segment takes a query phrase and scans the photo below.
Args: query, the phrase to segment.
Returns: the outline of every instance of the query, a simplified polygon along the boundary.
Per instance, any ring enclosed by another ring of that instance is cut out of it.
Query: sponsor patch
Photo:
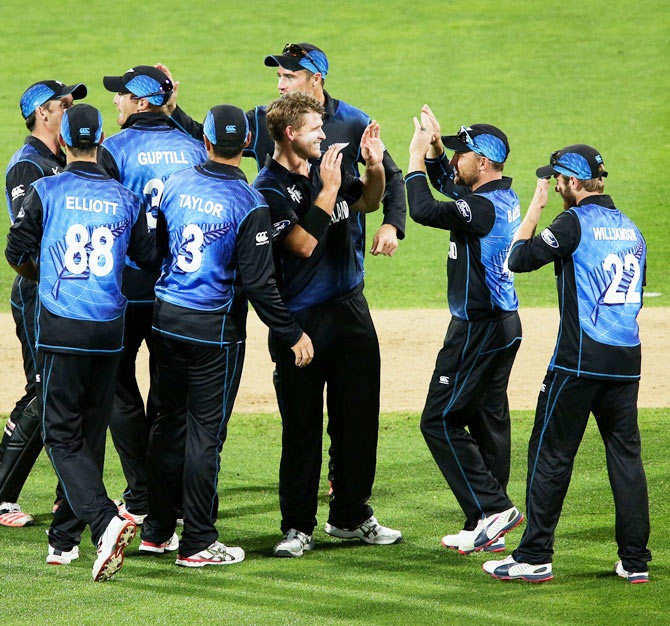
[[[291,198],[294,202],[299,202],[302,200],[302,196],[301,192],[297,189],[295,185],[286,188]]]
[[[277,237],[280,232],[290,225],[290,220],[281,220],[281,221],[274,223],[273,226],[272,234],[273,238]]]
[[[257,233],[255,237],[257,246],[265,245],[269,243],[268,231],[262,231]]]
[[[470,222],[472,218],[471,210],[467,202],[463,200],[457,200],[456,203],[457,208],[466,222]]]
[[[540,387],[541,392],[544,393],[546,390],[546,386],[543,382]]]
[[[549,246],[553,248],[558,248],[559,244],[557,240],[554,235],[549,228],[545,228],[541,233],[541,237],[544,242]]]
[[[13,201],[17,198],[25,195],[25,191],[23,183],[14,187],[11,191],[11,197]]]
[[[236,125],[232,124],[230,124],[226,126],[226,133],[235,133],[237,132],[237,128]]]
[[[448,376],[440,376],[439,378],[439,382],[440,384],[449,385],[450,383],[450,377]]]

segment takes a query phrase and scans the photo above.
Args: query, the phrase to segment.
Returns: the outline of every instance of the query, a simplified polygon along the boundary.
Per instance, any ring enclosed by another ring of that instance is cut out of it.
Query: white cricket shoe
[[[311,551],[314,547],[313,536],[294,529],[289,529],[284,535],[282,539],[275,545],[273,550],[274,556],[281,557],[299,557],[303,556],[304,551]]]
[[[328,523],[325,526],[325,532],[330,535],[335,537],[347,539],[359,539],[368,544],[381,545],[386,545],[399,543],[403,540],[401,531],[385,527],[379,524],[375,517],[372,516],[357,527],[349,530],[336,527]]]
[[[463,541],[458,551],[466,555],[471,552],[485,550],[487,546],[494,544],[504,535],[519,525],[524,521],[524,516],[516,507],[512,507],[499,513],[489,514],[479,521],[475,531],[476,535],[472,541]]]
[[[441,543],[446,548],[459,551],[462,554],[469,554],[474,551],[474,540],[479,531],[477,529],[470,531],[464,529],[455,534],[443,536]],[[505,536],[501,536],[497,540],[482,549],[486,552],[503,552],[506,548]]]
[[[46,564],[59,565],[66,565],[79,558],[79,547],[75,545],[68,551],[59,550],[49,545],[48,548],[48,553],[46,559]]]
[[[114,516],[98,541],[97,557],[92,570],[93,581],[107,581],[123,566],[124,554],[125,550],[135,536],[137,528],[133,522],[120,517]]]
[[[620,577],[625,578],[629,582],[633,584],[645,583],[649,582],[649,571],[639,572],[630,572],[624,569],[621,561],[617,561],[615,565],[615,573]]]
[[[482,566],[483,570],[488,574],[493,577],[500,580],[519,580],[536,583],[549,581],[553,579],[552,567],[552,563],[538,564],[534,564],[520,563],[515,561],[512,554],[503,560],[489,561],[484,562]]]
[[[18,503],[2,502],[0,505],[0,525],[10,527],[22,527],[35,525],[33,517],[29,514],[22,512],[20,505]]]
[[[120,516],[135,523],[138,526],[142,525],[148,514],[142,514],[132,513],[127,510],[126,505],[123,501],[119,500],[114,500],[114,502],[117,506],[118,512]]]
[[[174,533],[171,538],[164,542],[160,543],[156,543],[142,540],[138,549],[140,553],[144,553],[163,554],[163,553],[176,551],[179,547],[179,539],[176,533]]]
[[[229,547],[220,542],[215,541],[208,547],[193,555],[186,557],[178,554],[175,564],[179,566],[188,567],[202,567],[210,565],[226,565],[238,563],[244,560],[245,556],[244,550],[239,547]]]

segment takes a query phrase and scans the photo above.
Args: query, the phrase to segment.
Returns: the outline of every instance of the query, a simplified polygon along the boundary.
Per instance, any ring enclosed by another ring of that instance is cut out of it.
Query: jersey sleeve
[[[530,239],[516,241],[511,248],[508,260],[508,266],[511,271],[518,273],[533,271],[551,262],[571,255],[577,248],[581,235],[581,230],[578,218],[570,211],[565,211],[554,219],[551,225],[542,230],[541,233]]]
[[[98,163],[108,176],[118,181],[121,179],[119,168],[113,155],[104,142],[99,147],[97,153],[97,159]]]
[[[259,206],[251,211],[239,226],[237,240],[237,254],[239,275],[247,295],[262,322],[272,329],[275,334],[289,346],[293,346],[301,337],[302,331],[284,305],[278,290],[275,277],[271,239],[267,236],[271,229],[270,210],[265,206]]]
[[[139,266],[146,271],[154,271],[159,269],[163,255],[157,244],[157,228],[149,230],[147,222],[146,212],[137,207],[137,218],[132,228],[128,251],[128,256]]]
[[[342,169],[341,176],[341,182],[338,194],[344,198],[350,206],[356,202],[361,198],[363,191],[363,184],[359,178],[348,172]]]
[[[43,230],[43,207],[40,196],[34,186],[31,186],[24,200],[14,223],[9,230],[5,255],[10,265],[21,266],[30,256],[35,256],[40,246]]]
[[[269,208],[269,213],[272,226],[272,237],[273,241],[280,242],[289,233],[291,229],[299,220],[299,218],[286,199],[283,192],[274,186],[265,184],[261,187],[256,188],[261,193]]]
[[[388,224],[392,225],[396,228],[398,240],[405,238],[406,210],[405,187],[402,172],[386,149],[384,151],[383,159],[382,163],[384,168],[386,184],[382,202],[383,220],[383,224]]]
[[[12,220],[15,221],[20,210],[23,202],[30,189],[31,184],[45,175],[42,169],[35,163],[31,161],[19,161],[7,172],[6,181],[6,187]]]
[[[472,233],[483,236],[489,233],[495,222],[495,208],[489,200],[474,193],[454,202],[442,202],[434,199],[428,186],[426,175],[422,172],[414,172],[407,175],[406,182],[410,215],[414,221],[420,224],[437,228]]]
[[[426,170],[432,186],[438,191],[444,195],[455,200],[463,197],[471,193],[470,187],[463,185],[458,185],[454,182],[455,174],[454,170],[451,166],[445,152],[436,159],[425,159]]]
[[[172,126],[199,141],[204,141],[203,125],[192,118],[178,106],[177,106],[172,114],[168,119],[168,123]]]

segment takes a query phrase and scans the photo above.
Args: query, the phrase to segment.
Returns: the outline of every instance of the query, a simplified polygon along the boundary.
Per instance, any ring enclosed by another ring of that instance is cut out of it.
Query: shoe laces
[[[291,529],[285,533],[284,538],[285,541],[290,541],[296,539],[300,542],[303,546],[309,543],[311,540],[310,536],[303,532],[295,529]]]
[[[22,512],[19,503],[3,502],[0,505],[0,513],[13,513]]]

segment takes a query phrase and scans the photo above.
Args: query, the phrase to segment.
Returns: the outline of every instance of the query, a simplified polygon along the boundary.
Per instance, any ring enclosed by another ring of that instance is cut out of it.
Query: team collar
[[[25,140],[25,145],[29,145],[39,152],[43,156],[46,158],[55,158],[64,169],[66,162],[66,156],[62,149],[59,148],[57,153],[55,154],[38,138],[33,135],[28,135]]]

